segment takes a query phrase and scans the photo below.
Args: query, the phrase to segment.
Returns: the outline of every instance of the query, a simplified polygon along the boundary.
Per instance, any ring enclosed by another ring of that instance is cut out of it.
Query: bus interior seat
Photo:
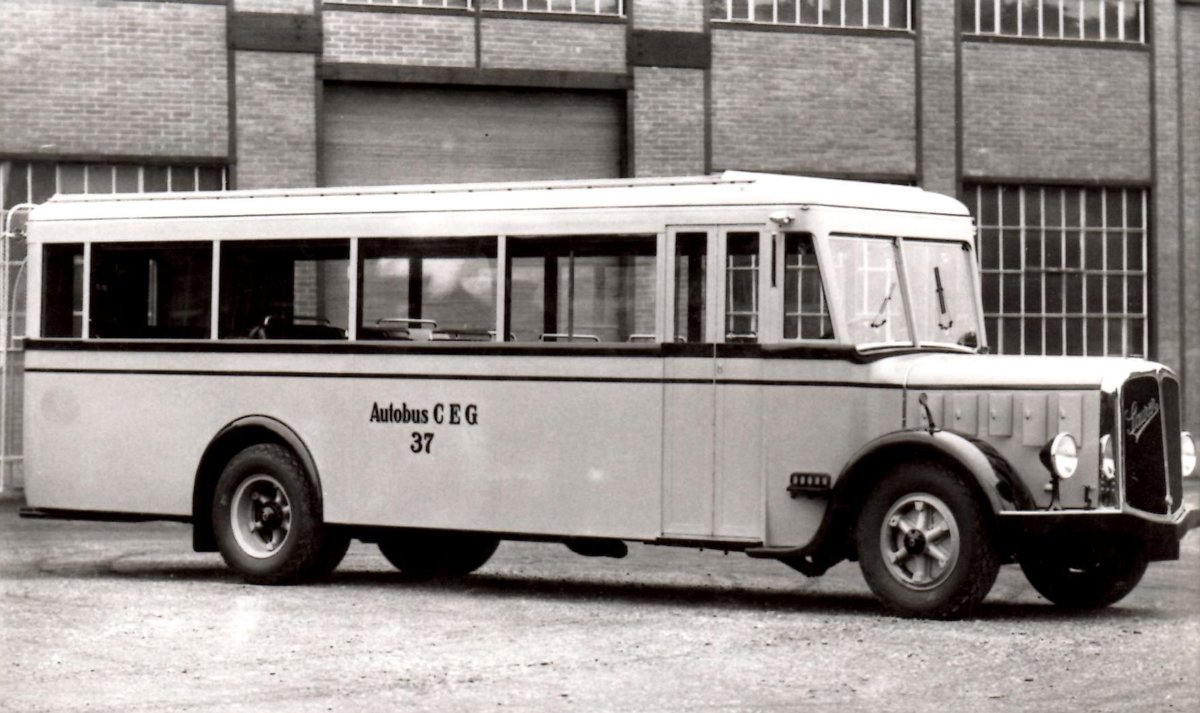
[[[278,315],[272,315],[267,317],[250,331],[249,338],[258,339],[305,340],[343,340],[347,338],[346,330],[330,324],[328,318],[300,316],[289,317]]]

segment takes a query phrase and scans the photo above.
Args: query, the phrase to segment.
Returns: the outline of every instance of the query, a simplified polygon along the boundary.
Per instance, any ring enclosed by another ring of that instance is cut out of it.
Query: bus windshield
[[[883,237],[832,235],[829,240],[831,260],[831,298],[837,306],[846,326],[845,339],[862,348],[913,345],[948,345],[973,347],[977,344],[978,323],[970,253],[964,243]],[[904,280],[900,279],[902,255]]]
[[[965,244],[930,241],[904,240],[903,255],[910,296],[917,340],[924,344],[928,343],[967,346],[976,346],[978,332],[977,313],[971,277],[971,256]]]
[[[829,240],[831,259],[830,271],[832,284],[837,286],[830,292],[846,325],[847,333],[844,338],[861,347],[871,347],[912,343],[912,338],[906,315],[905,298],[900,282],[894,239],[834,235]]]

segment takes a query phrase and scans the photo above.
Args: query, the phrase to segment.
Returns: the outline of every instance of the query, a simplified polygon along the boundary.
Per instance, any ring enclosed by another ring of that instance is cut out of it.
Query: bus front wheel
[[[884,476],[867,497],[858,522],[856,541],[861,569],[869,587],[891,612],[903,616],[953,620],[968,616],[989,592],[999,571],[999,559],[991,538],[986,508],[962,480],[940,464],[932,462],[915,462],[902,465]]]
[[[284,584],[326,576],[339,564],[349,545],[349,538],[324,524],[320,517],[318,492],[291,450],[276,444],[257,444],[241,451],[228,462],[216,484],[212,516],[218,548],[226,563],[253,584]]]
[[[419,579],[465,576],[485,565],[499,546],[499,538],[472,533],[425,531],[406,531],[390,535],[379,541],[378,546],[385,558],[397,569],[407,576]]]

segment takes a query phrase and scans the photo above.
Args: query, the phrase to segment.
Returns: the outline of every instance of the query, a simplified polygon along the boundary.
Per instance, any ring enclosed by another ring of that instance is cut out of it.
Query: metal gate
[[[2,240],[0,244],[0,495],[11,495],[23,489],[22,408],[23,384],[23,339],[25,332],[25,272],[26,250],[24,222],[33,204],[24,203],[15,206],[4,214]]]

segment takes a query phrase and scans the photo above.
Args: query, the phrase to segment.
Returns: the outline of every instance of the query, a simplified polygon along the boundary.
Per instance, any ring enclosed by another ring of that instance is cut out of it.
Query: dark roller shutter
[[[323,96],[322,172],[325,186],[478,181],[620,177],[623,149],[624,107],[621,93],[544,90],[500,90],[496,89],[327,84]]]

